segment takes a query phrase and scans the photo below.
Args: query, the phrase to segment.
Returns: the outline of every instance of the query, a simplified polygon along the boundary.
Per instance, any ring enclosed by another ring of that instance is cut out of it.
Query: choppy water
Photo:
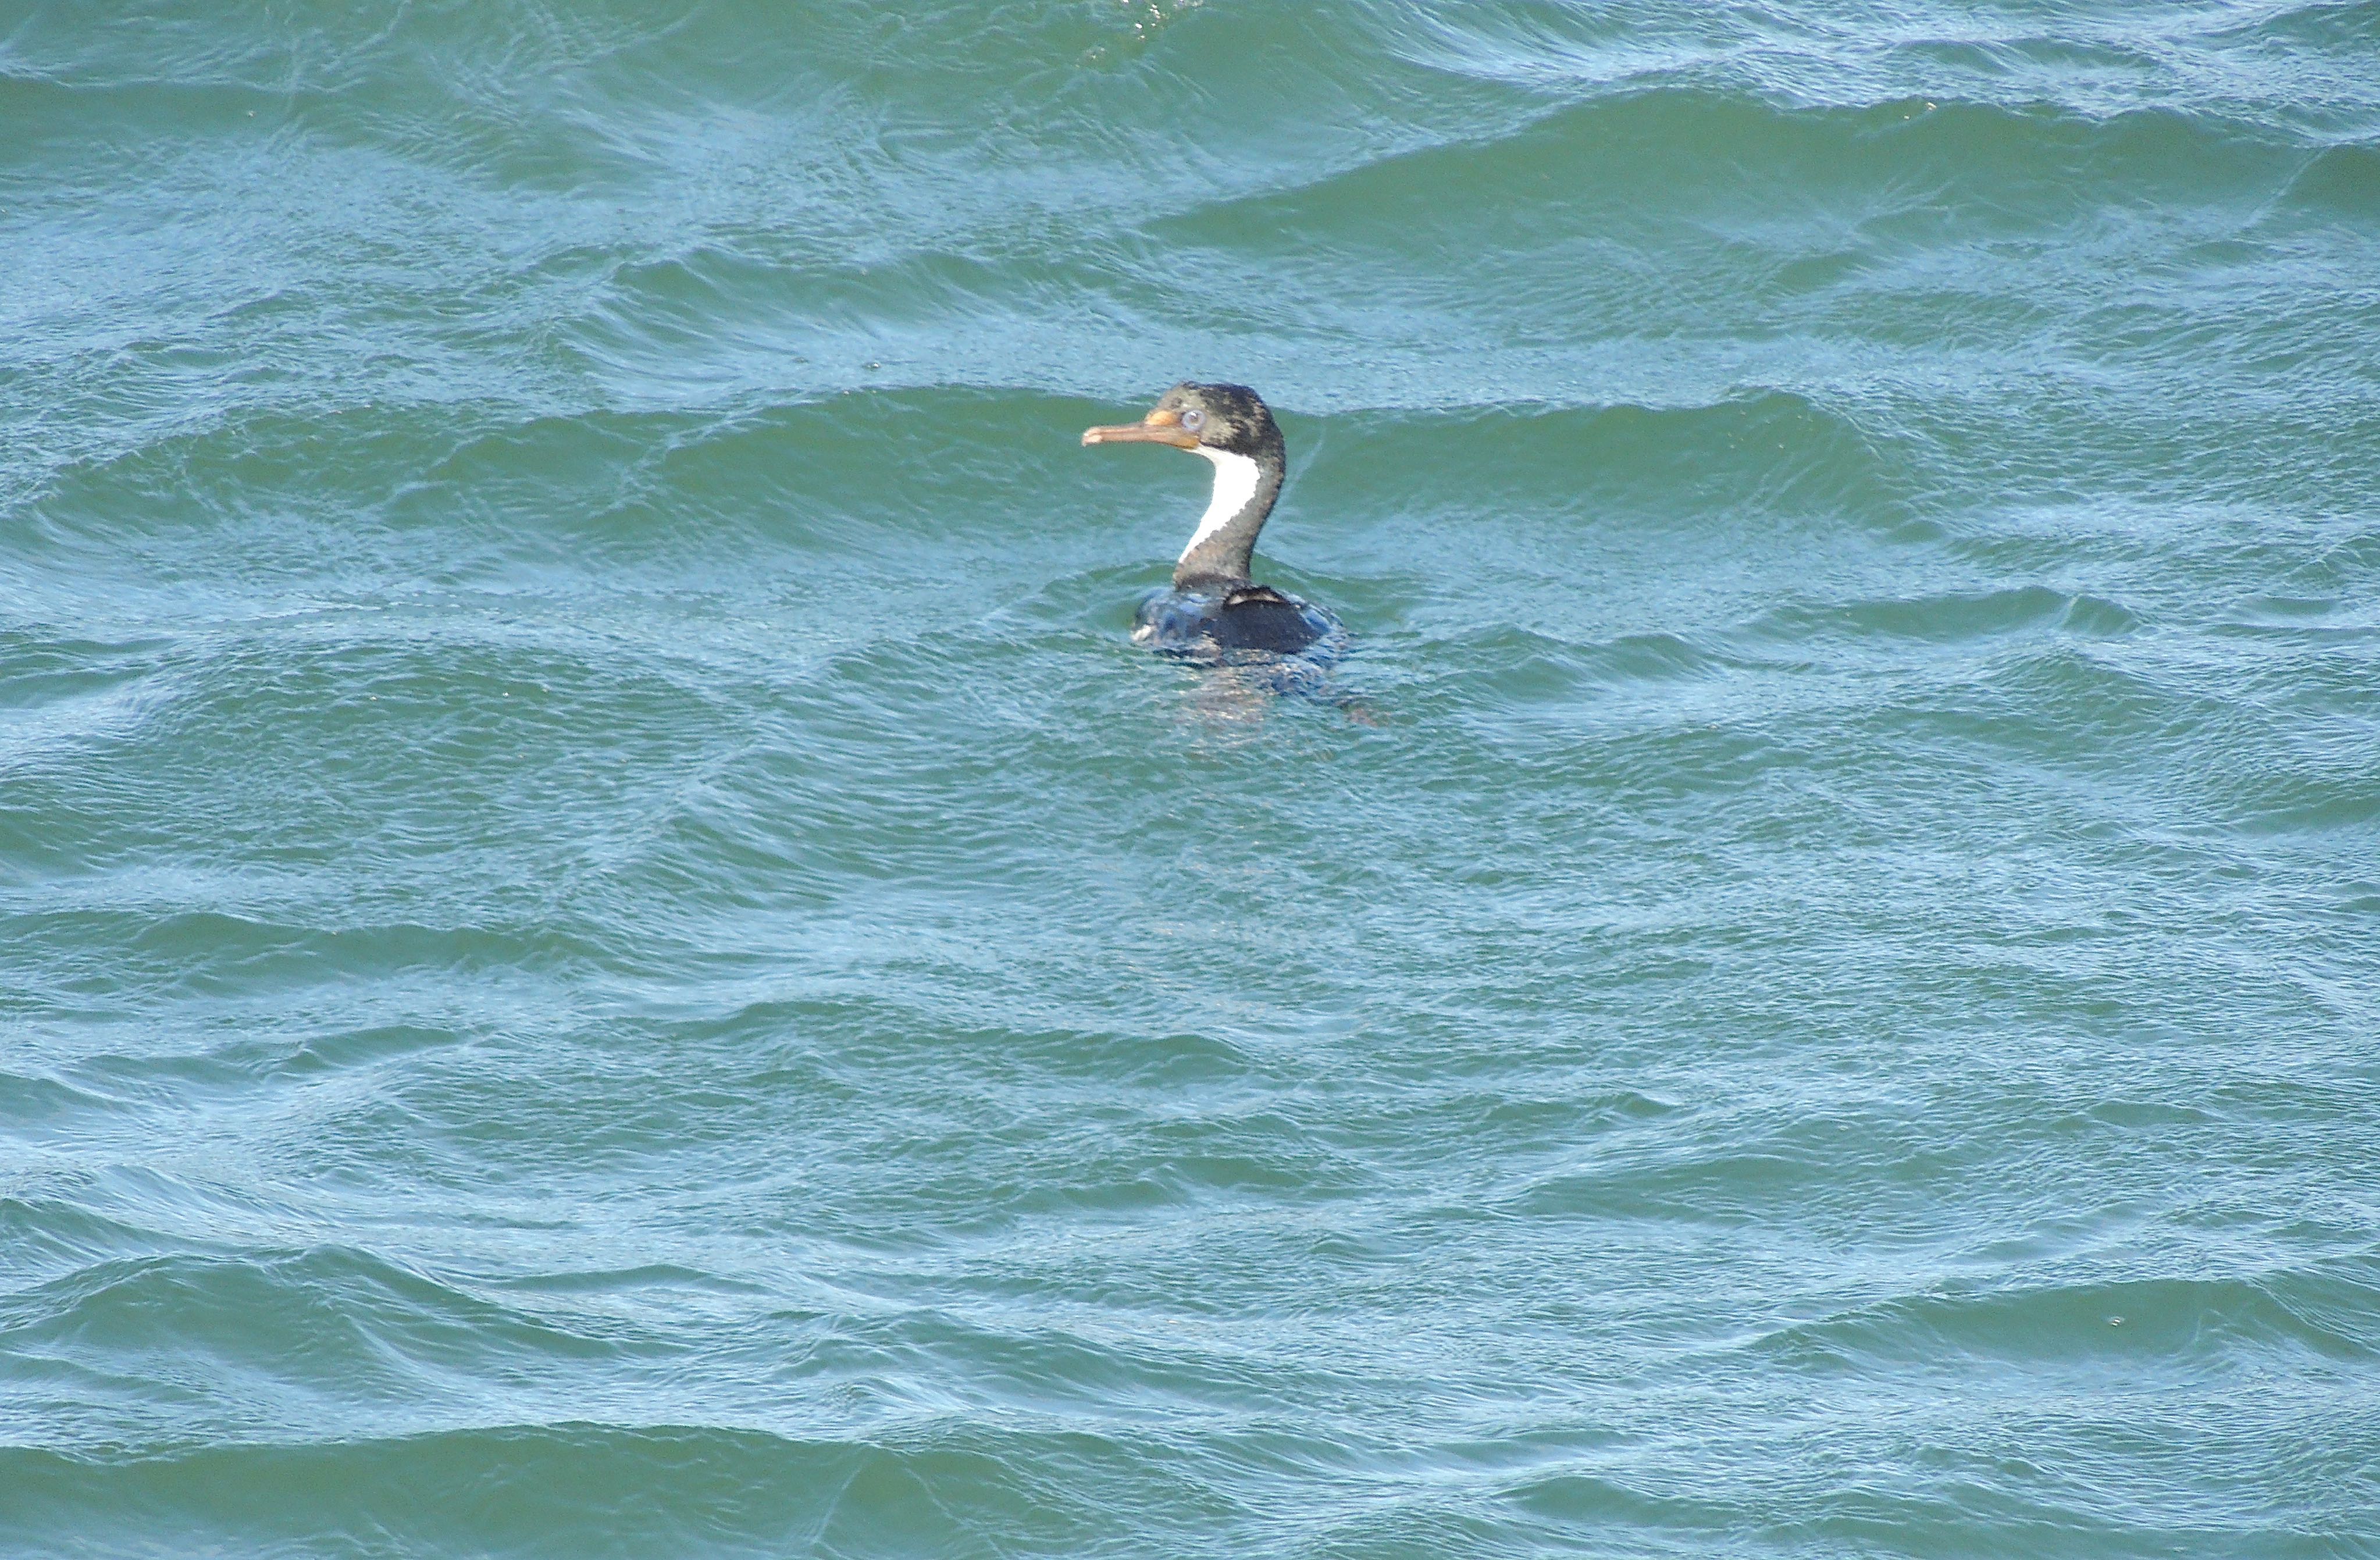
[[[11,1555],[2372,1555],[2380,1534],[2380,4],[1817,3],[524,4],[0,6],[0,1551]],[[1254,383],[1281,408],[1294,463],[1262,576],[1332,605],[1357,637],[1335,701],[1238,700],[1124,643],[1202,500],[1205,467],[1163,451],[1081,451],[1075,436],[1189,375]]]

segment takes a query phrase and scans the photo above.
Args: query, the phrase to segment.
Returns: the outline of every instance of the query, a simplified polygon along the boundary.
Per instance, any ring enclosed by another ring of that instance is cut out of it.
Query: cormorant
[[[1280,431],[1263,399],[1245,385],[1185,382],[1166,392],[1140,422],[1088,428],[1082,436],[1083,445],[1145,443],[1166,445],[1201,456],[1216,468],[1211,500],[1175,567],[1171,589],[1152,595],[1138,610],[1133,640],[1173,655],[1239,664],[1282,656],[1329,657],[1344,642],[1344,630],[1327,611],[1250,579],[1253,546],[1286,477],[1285,446]]]

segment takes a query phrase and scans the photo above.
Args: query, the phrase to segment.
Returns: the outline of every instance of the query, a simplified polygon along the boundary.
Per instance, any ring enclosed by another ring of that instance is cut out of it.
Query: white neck
[[[1236,453],[1199,445],[1193,452],[1209,460],[1216,469],[1210,503],[1183,555],[1184,559],[1245,509],[1256,492],[1261,473],[1256,460]]]

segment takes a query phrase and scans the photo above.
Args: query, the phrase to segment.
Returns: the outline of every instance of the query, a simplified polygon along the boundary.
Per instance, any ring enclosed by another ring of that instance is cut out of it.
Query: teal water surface
[[[0,25],[0,1555],[2380,1556],[2380,4],[2039,0],[810,3],[18,4]],[[1126,633],[1204,502],[1207,468],[1166,450],[1076,447],[1185,376],[1254,384],[1281,413],[1293,465],[1259,576],[1331,606],[1354,636],[1330,698],[1273,700],[1133,650]]]

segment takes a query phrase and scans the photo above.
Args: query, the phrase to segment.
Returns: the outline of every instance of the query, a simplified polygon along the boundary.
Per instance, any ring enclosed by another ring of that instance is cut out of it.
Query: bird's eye
[[[1205,419],[1203,410],[1196,408],[1188,408],[1180,414],[1180,424],[1185,429],[1194,433],[1198,431],[1203,425]]]

